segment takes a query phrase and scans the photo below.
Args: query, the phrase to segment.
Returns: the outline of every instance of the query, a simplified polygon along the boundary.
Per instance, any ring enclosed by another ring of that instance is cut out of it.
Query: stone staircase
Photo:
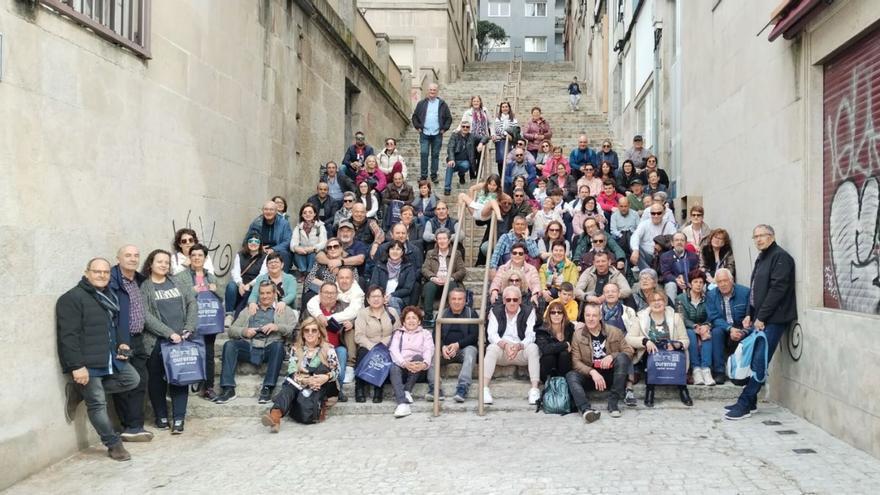
[[[567,85],[575,74],[572,63],[545,63],[527,62],[523,64],[519,109],[515,111],[520,122],[526,123],[531,106],[540,106],[554,133],[553,143],[563,146],[566,155],[575,146],[579,135],[586,132],[592,147],[597,148],[603,140],[611,137],[605,116],[587,107],[588,97],[582,100],[581,111],[573,113],[568,106]],[[441,88],[441,96],[450,106],[455,126],[468,105],[471,95],[482,95],[485,104],[494,113],[503,82],[507,80],[508,63],[487,62],[469,65],[458,82]],[[239,363],[236,374],[238,399],[223,405],[208,402],[194,396],[189,400],[188,415],[194,417],[229,417],[256,418],[268,407],[257,402],[265,367]],[[526,368],[498,366],[491,386],[495,404],[485,407],[488,413],[495,411],[526,410],[530,408],[526,400],[530,386]],[[482,285],[485,268],[472,266],[485,228],[476,226],[468,217],[462,225],[462,240],[467,253],[465,261],[468,265],[465,286],[473,291],[475,309],[479,309],[482,298]],[[366,403],[354,403],[354,383],[344,385],[349,402],[335,404],[329,415],[366,414],[391,414],[395,406],[391,385],[384,386],[384,403],[372,404],[370,391]],[[443,388],[448,398],[440,404],[442,412],[476,412],[478,395],[477,370],[466,403],[458,404],[451,400],[460,368],[459,363],[442,366]],[[398,139],[398,146],[410,168],[410,181],[414,187],[419,175],[419,147],[417,133],[411,127]],[[694,401],[717,400],[732,400],[739,394],[739,388],[728,385],[712,387],[689,387]],[[459,186],[457,176],[453,180],[452,194],[446,198],[441,194],[446,143],[441,153],[440,186],[434,186],[435,195],[450,202],[450,215],[457,216],[456,200],[459,192],[464,192],[471,184]],[[661,387],[657,389],[657,407],[681,407],[675,388]],[[413,412],[431,412],[433,405],[423,399],[428,389],[426,383],[419,383],[414,390]],[[227,338],[220,334],[215,345],[216,365],[216,382],[219,393],[222,347]],[[490,147],[488,166],[495,170],[494,152]],[[644,395],[644,384],[638,384],[635,393],[641,399]],[[604,394],[593,399],[596,405],[604,408]],[[286,359],[277,383],[281,384],[286,373],[287,365]],[[615,149],[622,155],[622,147],[615,143]]]

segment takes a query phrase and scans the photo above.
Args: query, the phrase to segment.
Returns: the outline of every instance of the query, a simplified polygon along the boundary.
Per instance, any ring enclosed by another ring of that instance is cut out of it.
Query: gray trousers
[[[443,364],[453,362],[463,363],[458,377],[458,385],[469,389],[472,382],[473,371],[477,358],[477,348],[474,346],[468,346],[460,350],[452,359],[443,358],[441,353],[441,360]],[[434,384],[434,364],[432,363],[428,370],[428,386],[430,391],[433,392]]]
[[[103,444],[108,447],[114,445],[120,441],[119,435],[115,432],[107,411],[107,405],[106,394],[115,394],[132,390],[137,387],[140,377],[134,366],[126,364],[121,370],[116,370],[114,374],[101,377],[90,377],[89,381],[86,386],[77,385],[82,395],[87,408],[89,420],[99,435]]]

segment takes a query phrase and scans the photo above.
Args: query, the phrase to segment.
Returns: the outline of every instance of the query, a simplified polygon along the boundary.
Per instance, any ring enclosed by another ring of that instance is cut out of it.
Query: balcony
[[[565,16],[556,16],[555,21],[555,32],[558,33],[563,33],[565,28],[565,24],[566,18]]]

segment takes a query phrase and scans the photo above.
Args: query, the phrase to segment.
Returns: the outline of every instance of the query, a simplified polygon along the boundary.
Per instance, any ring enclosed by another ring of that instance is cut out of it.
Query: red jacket
[[[599,207],[603,210],[607,212],[611,212],[617,205],[618,201],[622,196],[621,194],[615,191],[610,197],[603,191],[595,198]]]

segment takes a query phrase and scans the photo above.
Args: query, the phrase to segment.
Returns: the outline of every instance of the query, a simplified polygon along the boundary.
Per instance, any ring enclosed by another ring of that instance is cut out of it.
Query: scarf
[[[486,136],[487,122],[485,116],[482,109],[478,110],[472,112],[473,131],[475,135],[480,136]]]
[[[104,291],[98,290],[96,289],[95,294],[95,298],[100,305],[106,310],[111,321],[111,325],[115,328],[118,315],[120,311],[118,297],[113,292],[108,290]]]
[[[303,220],[301,224],[301,227],[303,231],[307,236],[310,235],[311,230],[312,228],[315,224],[315,220],[310,221],[304,220]]]
[[[607,323],[612,323],[622,321],[623,305],[619,303],[612,307],[608,307],[607,303],[602,303],[601,307],[602,313],[602,319]],[[619,328],[625,331],[625,328],[621,327]]]
[[[386,265],[388,271],[388,275],[389,280],[397,279],[400,273],[402,264],[402,259],[394,261],[389,258]]]

